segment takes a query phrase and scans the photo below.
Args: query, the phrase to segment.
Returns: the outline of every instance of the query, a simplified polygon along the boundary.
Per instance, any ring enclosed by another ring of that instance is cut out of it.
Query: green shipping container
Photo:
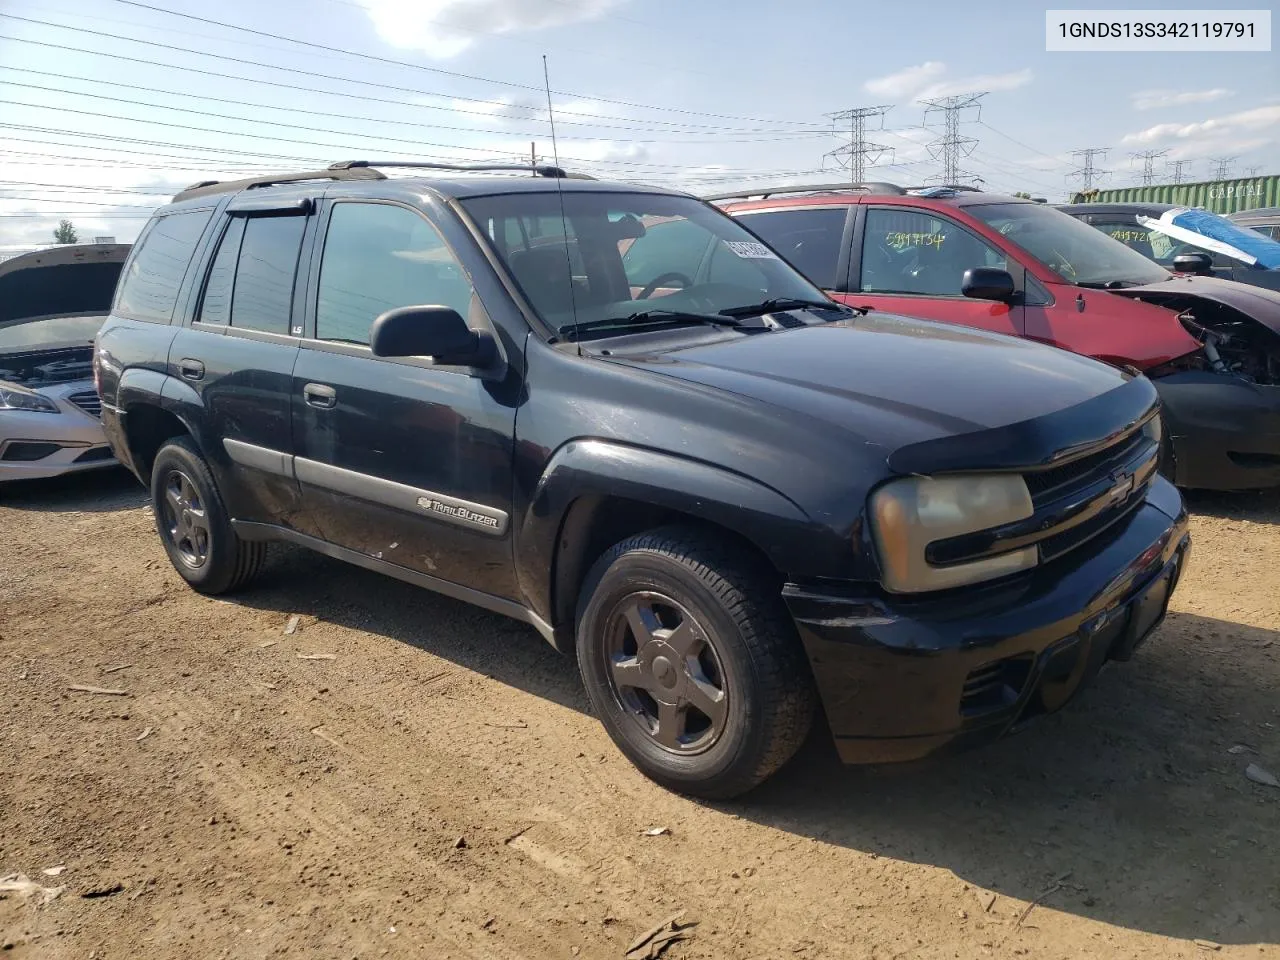
[[[1254,208],[1280,206],[1280,174],[1270,176],[1190,183],[1143,186],[1100,190],[1072,194],[1071,203],[1102,202],[1111,203],[1165,203],[1205,209],[1220,214],[1226,214]]]

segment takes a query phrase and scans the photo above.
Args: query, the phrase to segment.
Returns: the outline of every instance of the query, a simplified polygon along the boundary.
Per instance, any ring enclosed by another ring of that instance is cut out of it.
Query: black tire
[[[241,540],[233,529],[221,497],[208,466],[188,437],[175,437],[165,443],[155,457],[151,479],[151,496],[157,531],[172,564],[182,577],[198,592],[214,595],[241,588],[258,572],[265,556],[267,543]]]
[[[633,536],[609,549],[593,566],[580,593],[576,622],[576,644],[580,669],[592,706],[617,746],[646,776],[674,791],[711,799],[728,799],[750,790],[782,767],[805,741],[815,713],[816,695],[805,653],[771,576],[743,550],[708,535],[682,527],[668,527]],[[663,718],[672,718],[663,734]]]

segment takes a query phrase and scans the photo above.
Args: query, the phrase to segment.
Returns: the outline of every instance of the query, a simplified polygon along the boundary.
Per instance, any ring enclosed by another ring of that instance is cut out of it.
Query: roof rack
[[[953,184],[925,184],[904,188],[908,192],[934,190],[940,189],[950,191],[977,192],[982,192],[980,188],[969,185]]]
[[[903,195],[907,191],[896,185],[885,182],[865,182],[861,183],[811,184],[792,185],[754,189],[707,196],[702,199],[710,202],[730,199],[767,198],[774,195],[809,193],[841,193],[856,192],[885,195]]]
[[[416,168],[465,172],[525,172],[537,176],[557,178],[595,179],[584,174],[571,174],[559,167],[526,164],[453,164],[418,161],[381,161],[354,160],[337,162],[322,170],[275,174],[230,181],[201,181],[186,188],[174,196],[171,203],[204,196],[281,184],[320,180],[343,181],[372,180],[386,180],[386,175],[374,167]]]

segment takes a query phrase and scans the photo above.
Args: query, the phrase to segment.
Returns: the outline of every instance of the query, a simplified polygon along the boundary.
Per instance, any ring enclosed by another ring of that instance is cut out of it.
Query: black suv
[[[655,781],[695,795],[730,797],[778,770],[802,743],[820,700],[844,760],[856,762],[914,759],[1001,734],[1063,703],[1110,658],[1126,659],[1162,617],[1189,545],[1181,497],[1155,470],[1160,428],[1156,393],[1147,380],[1041,345],[979,331],[848,309],[829,300],[738,222],[691,196],[525,168],[523,176],[438,171],[429,178],[389,178],[366,162],[346,162],[323,171],[192,187],[156,214],[134,248],[94,355],[107,431],[116,453],[151,489],[158,532],[176,569],[197,590],[214,594],[243,586],[260,566],[267,541],[296,543],[528,622],[561,651],[575,653],[593,706],[621,750]],[[647,229],[672,219],[690,222],[685,231]]]

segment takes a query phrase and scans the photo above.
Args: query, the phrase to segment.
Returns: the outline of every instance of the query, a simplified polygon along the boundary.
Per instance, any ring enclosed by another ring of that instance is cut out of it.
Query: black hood
[[[1150,414],[1156,401],[1150,383],[1090,359],[1036,343],[974,329],[873,313],[842,322],[752,335],[645,356],[634,356],[623,362],[734,393],[822,420],[882,452],[894,469],[965,469],[969,460],[976,467],[1025,466],[1101,440]],[[930,446],[941,456],[919,456]]]

